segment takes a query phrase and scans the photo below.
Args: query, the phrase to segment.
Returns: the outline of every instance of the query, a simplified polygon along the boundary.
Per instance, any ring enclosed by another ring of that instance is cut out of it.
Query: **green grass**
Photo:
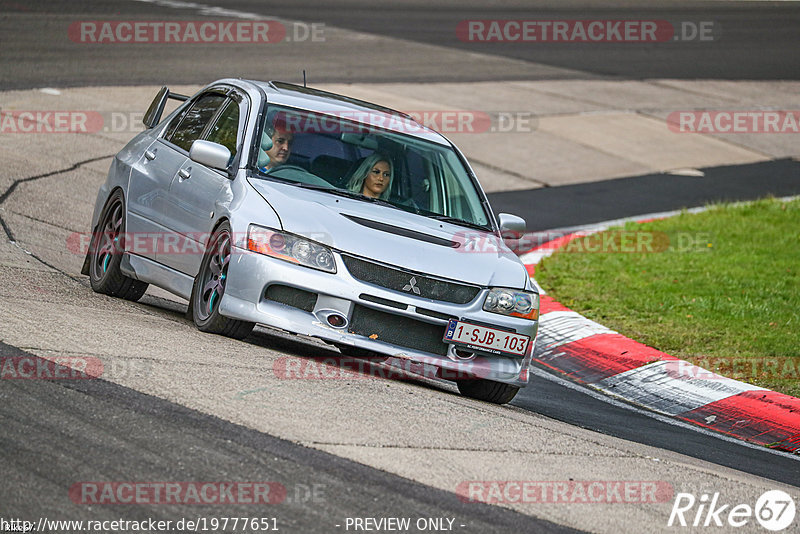
[[[683,213],[675,217],[643,224],[629,223],[623,228],[612,229],[604,235],[583,238],[541,262],[536,269],[536,279],[552,297],[578,312],[631,338],[720,374],[795,396],[800,397],[800,199],[785,203],[772,198],[741,205],[721,204],[699,214]],[[639,252],[586,252],[586,248],[610,250],[614,241],[619,249],[621,235],[631,244],[640,241]]]

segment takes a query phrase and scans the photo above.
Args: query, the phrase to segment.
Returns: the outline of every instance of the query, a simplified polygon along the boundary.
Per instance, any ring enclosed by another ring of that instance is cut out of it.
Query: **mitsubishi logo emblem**
[[[420,289],[416,286],[417,282],[415,277],[412,277],[409,282],[409,283],[405,285],[402,289],[404,291],[413,291],[414,294],[419,295],[420,295]]]

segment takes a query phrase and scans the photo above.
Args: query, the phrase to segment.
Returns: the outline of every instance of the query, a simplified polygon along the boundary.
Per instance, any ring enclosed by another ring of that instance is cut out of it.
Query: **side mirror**
[[[501,233],[510,232],[524,233],[526,229],[526,222],[523,218],[507,213],[498,213],[498,219]]]
[[[143,120],[144,125],[149,129],[153,127],[159,123],[164,110],[166,102],[169,97],[169,89],[164,85],[159,91],[155,97],[144,115]]]
[[[189,155],[191,160],[203,165],[216,169],[226,171],[232,154],[228,148],[220,144],[204,140],[195,140],[190,148]]]

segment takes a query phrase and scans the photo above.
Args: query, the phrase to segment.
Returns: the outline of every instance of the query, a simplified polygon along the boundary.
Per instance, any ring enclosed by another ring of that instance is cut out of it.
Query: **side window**
[[[189,152],[189,150],[193,141],[199,138],[204,129],[222,103],[226,100],[225,96],[217,94],[207,94],[200,97],[191,107],[185,115],[180,124],[168,140],[177,146]]]
[[[186,107],[172,119],[170,123],[164,133],[163,138],[169,140],[172,136],[180,124],[189,108],[190,107]]]
[[[229,149],[233,157],[236,154],[238,130],[240,112],[238,103],[232,99],[228,99],[227,103],[215,123],[210,130],[206,138],[207,140],[221,144]]]

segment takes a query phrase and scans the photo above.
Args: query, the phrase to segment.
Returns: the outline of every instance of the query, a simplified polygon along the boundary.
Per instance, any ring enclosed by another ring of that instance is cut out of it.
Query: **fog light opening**
[[[327,316],[326,320],[329,325],[335,328],[344,328],[347,324],[347,319],[343,315],[336,313],[332,313]]]

